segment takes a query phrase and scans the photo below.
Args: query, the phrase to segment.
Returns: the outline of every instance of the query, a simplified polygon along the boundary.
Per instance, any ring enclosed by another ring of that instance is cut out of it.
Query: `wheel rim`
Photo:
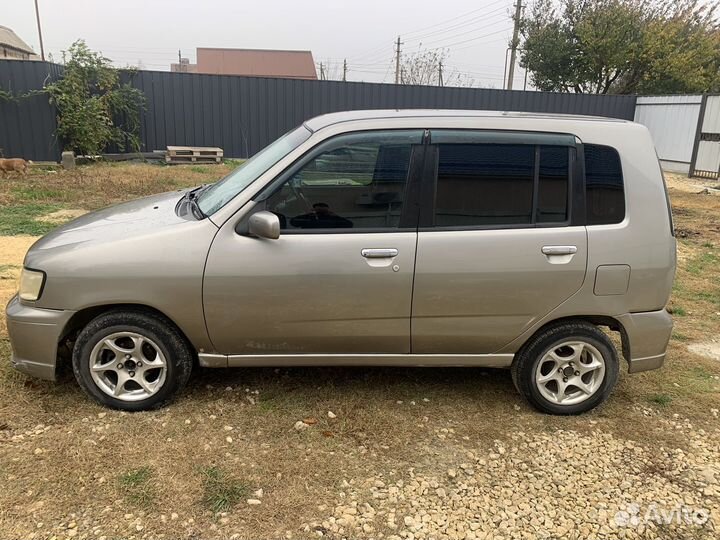
[[[95,345],[90,355],[90,373],[95,384],[106,394],[122,401],[138,401],[146,399],[157,393],[165,383],[167,372],[167,362],[162,351],[152,339],[135,332],[124,331],[111,334]]]
[[[554,346],[546,352],[537,365],[535,372],[535,383],[541,395],[550,402],[560,405],[574,405],[585,401],[597,393],[604,379],[605,371],[605,362],[604,358],[597,348],[587,342],[577,341],[567,341]]]

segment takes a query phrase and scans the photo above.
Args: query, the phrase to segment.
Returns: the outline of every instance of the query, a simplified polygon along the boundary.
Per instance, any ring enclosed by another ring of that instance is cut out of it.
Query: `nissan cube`
[[[581,414],[608,398],[624,365],[631,374],[662,366],[673,322],[665,309],[674,276],[676,247],[669,204],[661,169],[646,127],[622,120],[577,116],[471,111],[376,110],[336,113],[317,117],[288,132],[215,184],[132,201],[80,217],[38,240],[26,255],[18,293],[6,307],[14,367],[30,375],[53,380],[61,363],[70,362],[79,386],[101,405],[132,411],[159,407],[178,394],[190,377],[192,364],[215,368],[254,366],[477,366],[509,369],[519,393],[540,411],[558,414]]]

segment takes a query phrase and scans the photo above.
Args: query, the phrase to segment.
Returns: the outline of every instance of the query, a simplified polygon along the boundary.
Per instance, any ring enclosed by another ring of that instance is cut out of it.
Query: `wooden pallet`
[[[165,158],[166,163],[171,163],[175,164],[182,163],[221,163],[223,158],[223,149],[215,147],[201,147],[179,146],[168,146]]]

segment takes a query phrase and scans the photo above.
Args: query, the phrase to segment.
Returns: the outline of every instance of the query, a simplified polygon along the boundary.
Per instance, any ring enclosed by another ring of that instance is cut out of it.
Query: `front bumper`
[[[8,331],[12,348],[11,362],[16,369],[29,375],[48,380],[55,380],[58,346],[63,330],[75,311],[44,309],[23,305],[16,296],[11,299],[6,308],[6,314]]]
[[[619,322],[623,325],[623,351],[629,365],[628,372],[634,373],[661,368],[664,362],[668,343],[670,338],[673,325],[672,316],[663,308],[659,311],[625,314],[618,317]]]

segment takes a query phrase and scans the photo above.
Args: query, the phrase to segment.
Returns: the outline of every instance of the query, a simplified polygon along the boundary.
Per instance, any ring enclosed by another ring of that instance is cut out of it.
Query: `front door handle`
[[[394,248],[367,248],[361,250],[362,256],[366,258],[389,258],[394,257],[398,255],[398,250]]]
[[[556,255],[569,255],[577,253],[577,247],[568,245],[554,245],[552,246],[542,246],[542,253],[549,256]]]

